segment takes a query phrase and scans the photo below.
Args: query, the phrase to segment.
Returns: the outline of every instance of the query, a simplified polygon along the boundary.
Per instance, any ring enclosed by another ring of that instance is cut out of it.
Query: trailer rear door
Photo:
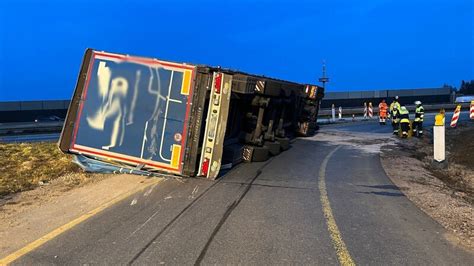
[[[88,50],[85,57],[76,89],[61,136],[60,147],[64,152],[83,154],[151,169],[178,174],[182,174],[184,153],[187,141],[187,130],[190,118],[190,109],[193,92],[193,82],[196,70],[195,66],[164,61]]]

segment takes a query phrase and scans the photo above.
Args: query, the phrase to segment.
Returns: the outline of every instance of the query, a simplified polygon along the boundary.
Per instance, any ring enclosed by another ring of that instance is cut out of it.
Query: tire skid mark
[[[240,203],[249,191],[253,184],[263,171],[263,169],[276,157],[272,157],[263,165],[257,170],[257,172],[250,182],[251,183],[245,184],[247,185],[242,193],[232,204],[227,207],[226,211],[214,229],[196,261],[195,260],[195,265],[201,265],[202,261],[204,258],[210,245],[217,234],[230,215],[233,211]]]
[[[184,213],[197,203],[197,202],[213,188],[218,184],[219,184],[222,179],[221,179],[215,182],[214,183],[206,189],[200,195],[195,198],[185,207],[170,221],[166,224],[164,228],[157,233],[136,255],[126,264],[130,265],[134,263],[158,238],[180,218],[184,215]]]

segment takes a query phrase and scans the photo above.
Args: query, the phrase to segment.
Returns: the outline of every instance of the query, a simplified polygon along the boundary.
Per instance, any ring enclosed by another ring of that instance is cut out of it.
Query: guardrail
[[[39,122],[35,123],[31,122],[29,123],[0,123],[0,135],[7,135],[20,134],[35,133],[58,132],[62,131],[63,122]]]

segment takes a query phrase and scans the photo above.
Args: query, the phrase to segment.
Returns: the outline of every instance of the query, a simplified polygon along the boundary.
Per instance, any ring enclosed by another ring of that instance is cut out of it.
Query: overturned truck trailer
[[[214,67],[176,63],[154,59],[102,52],[88,49],[85,54],[77,83],[58,145],[63,152],[74,154],[85,160],[102,163],[97,168],[118,169],[141,173],[165,173],[191,177],[200,176],[215,179],[223,166],[229,167],[244,161],[263,161],[289,148],[291,139],[297,136],[309,136],[315,132],[319,103],[324,94],[322,88],[315,85],[301,84]]]

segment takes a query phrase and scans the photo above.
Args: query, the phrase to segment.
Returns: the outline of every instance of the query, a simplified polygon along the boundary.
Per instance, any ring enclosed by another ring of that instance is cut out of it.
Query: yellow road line
[[[143,190],[151,185],[157,184],[165,179],[162,178],[157,178],[154,182],[127,192],[116,197],[93,210],[57,228],[49,233],[34,241],[28,244],[22,248],[1,259],[0,260],[0,265],[5,265],[9,264],[18,259],[24,255],[34,250],[63,233],[71,229],[82,222],[88,219],[109,207],[140,191]]]
[[[355,263],[351,257],[349,252],[343,240],[333,215],[329,200],[327,193],[325,180],[326,170],[327,164],[332,155],[341,147],[339,146],[332,151],[326,156],[321,165],[319,173],[319,180],[318,185],[320,193],[320,197],[326,222],[331,239],[341,265],[355,265]]]

